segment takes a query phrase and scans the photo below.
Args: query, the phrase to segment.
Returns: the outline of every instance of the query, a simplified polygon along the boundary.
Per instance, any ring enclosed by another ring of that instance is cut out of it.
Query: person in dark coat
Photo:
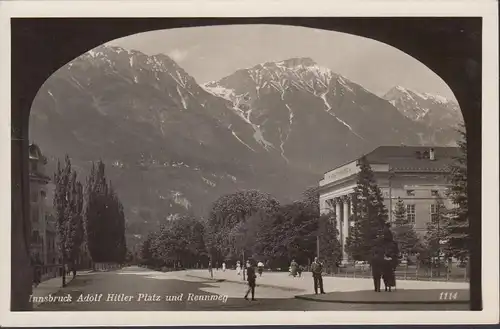
[[[391,292],[391,288],[396,286],[395,285],[395,276],[393,263],[395,263],[390,255],[385,255],[382,266],[382,275],[384,283],[385,291],[387,291]]]
[[[372,275],[374,282],[374,288],[375,292],[380,292],[381,277],[382,277],[384,261],[383,255],[381,251],[377,249],[375,249],[373,253],[373,254],[371,262]]]
[[[325,294],[323,286],[322,274],[323,270],[323,264],[319,262],[318,257],[315,257],[314,261],[311,266],[312,276],[313,274],[314,286],[315,294],[318,294],[318,287],[319,289],[321,294]]]
[[[256,276],[256,274],[255,269],[251,261],[249,259],[246,264],[247,268],[246,270],[248,286],[248,289],[244,297],[244,299],[248,300],[248,296],[251,291],[252,299],[250,300],[255,301],[255,296]]]

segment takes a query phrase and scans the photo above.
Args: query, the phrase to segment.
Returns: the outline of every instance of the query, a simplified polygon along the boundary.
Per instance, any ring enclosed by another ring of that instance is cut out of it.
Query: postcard
[[[2,225],[2,326],[225,325],[290,324],[428,324],[497,323],[499,315],[498,254],[498,243],[498,63],[498,15],[494,1],[393,2],[373,1],[275,1],[268,3],[213,1],[158,2],[136,1],[18,1],[1,3],[2,45],[1,52],[2,152],[4,180],[1,202],[6,215]]]

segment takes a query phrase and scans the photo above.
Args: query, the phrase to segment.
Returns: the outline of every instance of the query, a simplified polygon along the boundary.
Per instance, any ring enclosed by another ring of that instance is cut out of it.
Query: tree
[[[462,124],[460,131],[462,138],[458,143],[460,150],[460,154],[454,159],[454,163],[450,167],[450,174],[449,179],[451,186],[447,191],[447,195],[455,206],[450,212],[450,219],[447,225],[447,229],[449,236],[449,250],[452,256],[462,261],[468,258],[470,246],[468,206],[467,185],[467,137],[464,126]]]
[[[77,175],[74,170],[69,181],[67,210],[66,237],[65,246],[67,259],[75,266],[80,254],[82,244],[84,240],[83,213],[83,201],[84,203],[83,186],[77,179]]]
[[[340,259],[340,244],[338,240],[338,232],[333,218],[330,213],[319,216],[315,206],[311,207],[307,201],[300,201],[280,207],[280,209],[273,214],[268,215],[268,218],[263,221],[267,224],[261,226],[260,234],[257,243],[260,247],[262,251],[261,253],[277,267],[286,267],[293,258],[300,264],[306,264],[316,256],[317,239],[319,238],[321,258],[329,264],[334,264]]]
[[[142,249],[142,258],[146,260],[146,264],[156,266],[167,266],[175,268],[179,266],[186,267],[194,267],[201,262],[206,261],[207,256],[204,238],[204,226],[197,218],[184,216],[170,221],[161,227],[159,233],[151,233],[143,244]]]
[[[394,213],[394,219],[395,217],[393,228],[394,235],[394,239],[397,243],[399,247],[400,252],[406,255],[414,254],[422,252],[422,244],[420,239],[414,229],[413,225],[409,221],[407,217],[406,210],[406,205],[402,199],[398,198],[395,208]]]
[[[435,259],[439,265],[442,256],[447,257],[447,244],[449,243],[448,238],[449,234],[447,228],[447,210],[445,207],[441,196],[437,196],[434,211],[430,222],[427,223],[427,229],[425,237],[426,251],[425,249],[423,260],[429,262],[434,263]]]
[[[336,219],[332,212],[323,214],[319,217],[318,222],[318,231],[320,250],[320,258],[328,264],[336,265],[340,260],[342,256],[341,251],[341,247],[339,239],[339,234],[336,223]]]
[[[392,242],[387,234],[387,209],[384,207],[382,194],[375,181],[373,172],[366,158],[362,157],[358,162],[359,171],[357,181],[357,186],[355,187],[352,199],[353,205],[353,218],[355,223],[350,235],[347,239],[347,251],[354,260],[365,261],[370,259],[375,248],[379,248],[386,249]]]
[[[65,276],[66,272],[64,269],[68,257],[66,245],[67,237],[67,229],[69,216],[69,186],[71,171],[71,163],[68,155],[66,155],[64,168],[61,167],[60,161],[58,161],[56,172],[54,174],[54,178],[55,190],[53,202],[55,212],[58,241],[58,245],[62,260],[62,282],[63,288],[66,284],[66,278]]]
[[[85,223],[89,250],[93,260],[99,262],[116,262],[120,263],[124,261],[126,256],[125,227],[125,218],[122,204],[110,183],[108,184],[105,174],[105,164],[100,160],[97,165],[93,164],[87,180],[86,194]]]
[[[84,236],[82,212],[83,212],[83,189],[81,183],[77,180],[77,176],[76,172],[72,170],[70,158],[66,154],[64,168],[61,168],[60,162],[58,161],[56,173],[54,173],[55,193],[53,202],[56,215],[57,232],[59,244],[59,249],[61,253],[63,269],[66,265],[68,262],[75,263],[79,255]],[[66,280],[65,271],[63,270],[62,280],[62,285],[66,286]]]
[[[207,222],[206,241],[210,257],[217,262],[221,262],[231,254],[231,241],[227,238],[235,234],[234,231],[238,224],[245,221],[255,213],[261,212],[270,214],[276,211],[279,207],[279,203],[275,198],[268,194],[255,190],[244,190],[227,195],[221,197],[214,202],[210,211]]]

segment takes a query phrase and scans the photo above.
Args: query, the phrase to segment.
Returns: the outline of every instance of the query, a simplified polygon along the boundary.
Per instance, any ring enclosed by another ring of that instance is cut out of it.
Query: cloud
[[[178,49],[174,49],[168,53],[168,56],[177,62],[181,62],[186,59],[188,55],[188,51],[186,50]]]

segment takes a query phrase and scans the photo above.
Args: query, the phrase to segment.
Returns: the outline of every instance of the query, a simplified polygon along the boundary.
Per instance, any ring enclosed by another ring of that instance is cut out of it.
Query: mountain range
[[[258,189],[272,194],[282,202],[297,200],[306,188],[317,184],[324,172],[371,150],[379,145],[454,145],[457,135],[454,129],[462,120],[458,104],[442,97],[419,93],[400,87],[393,88],[383,97],[378,97],[361,86],[307,58],[293,58],[278,62],[270,62],[239,70],[222,79],[201,85],[166,54],[150,56],[141,52],[103,45],[84,54],[59,69],[42,86],[33,103],[30,120],[30,140],[38,144],[49,159],[49,172],[53,171],[57,160],[69,154],[80,177],[85,177],[92,162],[101,159],[106,163],[106,171],[125,207],[129,236],[139,238],[166,220],[184,212],[206,217],[211,203],[220,196],[241,189]]]

